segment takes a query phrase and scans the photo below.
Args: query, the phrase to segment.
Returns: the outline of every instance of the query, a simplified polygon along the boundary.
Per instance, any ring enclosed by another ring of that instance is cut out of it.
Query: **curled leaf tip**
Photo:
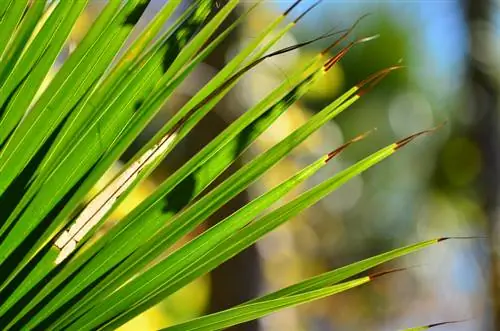
[[[318,0],[309,7],[293,21],[294,23],[295,24],[296,24],[306,15],[316,7],[322,2],[322,0]]]
[[[302,0],[298,0],[290,6],[283,14],[283,16],[287,16]]]
[[[345,143],[336,149],[331,152],[327,154],[327,159],[326,157],[325,163],[329,162],[330,160],[339,154],[345,149],[353,143],[357,142],[365,138],[374,131],[377,129],[375,128],[373,129],[368,131],[355,137],[349,141]]]
[[[407,268],[393,268],[395,269],[391,269],[383,271],[377,272],[368,276],[370,279],[371,280],[381,277],[385,275],[390,274],[407,270]]]
[[[350,29],[351,31],[355,29],[358,24],[367,17],[371,15],[371,13],[366,13],[362,15],[361,15],[352,25]]]
[[[445,122],[444,122],[433,128],[421,131],[413,134],[407,137],[396,142],[396,145],[395,150],[396,150],[406,145],[416,138],[423,135],[427,134],[432,133],[444,126]]]
[[[330,45],[324,49],[321,53],[323,55],[327,54],[331,49],[335,47],[344,40],[346,39],[359,23],[362,20],[370,14],[364,14],[364,15],[357,19],[349,29],[345,30],[341,37],[340,37],[336,40]]]

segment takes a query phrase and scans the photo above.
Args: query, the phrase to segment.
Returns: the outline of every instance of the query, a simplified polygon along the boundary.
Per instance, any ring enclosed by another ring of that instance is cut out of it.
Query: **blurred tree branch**
[[[490,240],[490,288],[491,310],[494,325],[492,329],[500,331],[500,244],[498,212],[499,187],[497,182],[500,172],[499,152],[500,146],[498,131],[498,95],[497,84],[492,74],[492,64],[487,61],[493,58],[490,52],[490,38],[493,32],[492,14],[493,4],[491,0],[464,0],[464,13],[468,31],[469,43],[469,49],[466,66],[466,86],[469,92],[469,107],[474,120],[471,130],[472,135],[482,153],[482,170],[478,182],[478,190],[484,204],[483,206],[488,218],[488,232]]]

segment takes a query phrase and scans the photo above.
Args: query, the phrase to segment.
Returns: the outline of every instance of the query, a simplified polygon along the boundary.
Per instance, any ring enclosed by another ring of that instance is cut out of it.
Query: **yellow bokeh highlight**
[[[157,305],[131,320],[124,325],[118,328],[117,331],[150,331],[157,330],[164,327],[164,326],[173,323],[169,319]]]

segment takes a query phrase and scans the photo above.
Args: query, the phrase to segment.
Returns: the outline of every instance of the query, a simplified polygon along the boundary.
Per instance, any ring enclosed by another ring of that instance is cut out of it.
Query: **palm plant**
[[[2,330],[83,330],[116,328],[234,256],[271,231],[357,175],[391,155],[425,131],[414,134],[377,151],[278,208],[268,211],[272,205],[323,167],[343,150],[367,135],[360,135],[321,158],[195,238],[179,247],[174,245],[225,204],[255,181],[319,128],[356,102],[377,83],[398,66],[382,69],[348,90],[283,140],[251,161],[214,188],[210,186],[264,131],[354,46],[372,38],[363,38],[350,42],[331,56],[327,55],[348,38],[354,27],[270,53],[269,49],[303,17],[282,25],[299,1],[278,17],[235,56],[175,114],[99,193],[91,190],[123,153],[192,71],[244,20],[253,7],[222,31],[219,26],[237,6],[238,0],[224,2],[200,0],[182,10],[181,1],[168,1],[149,24],[124,52],[120,52],[150,0],[109,0],[86,35],[47,84],[49,74],[77,19],[89,0],[48,1],[12,0],[0,2],[0,202],[0,326]],[[109,230],[96,235],[110,215],[140,182],[144,180],[214,106],[253,68],[264,60],[335,35],[339,38],[232,123],[219,135],[169,177],[146,199]],[[438,238],[400,248],[317,276],[227,310],[172,326],[165,330],[216,330],[261,317],[281,309],[329,296],[369,282],[387,272],[358,276],[362,272],[386,262],[445,240]],[[161,32],[163,26],[177,11],[182,11],[167,31]]]

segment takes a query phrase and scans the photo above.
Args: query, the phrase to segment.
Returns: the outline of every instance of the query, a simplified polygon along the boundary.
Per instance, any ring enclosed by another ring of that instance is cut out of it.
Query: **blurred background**
[[[208,312],[217,311],[312,276],[397,247],[441,236],[485,236],[481,239],[449,241],[383,267],[410,267],[408,271],[389,276],[371,284],[330,298],[272,315],[257,322],[239,326],[233,330],[312,330],[395,330],[442,321],[468,319],[463,323],[440,327],[444,330],[500,330],[500,298],[498,206],[498,185],[500,141],[498,134],[498,77],[500,53],[500,2],[491,0],[325,1],[313,10],[279,43],[278,48],[289,46],[333,30],[347,28],[362,15],[369,13],[353,34],[353,38],[380,34],[379,38],[356,47],[299,102],[292,106],[252,147],[235,167],[272,146],[345,90],[375,71],[402,62],[406,69],[395,72],[361,100],[309,139],[249,190],[240,195],[207,222],[209,226],[327,152],[360,133],[378,128],[368,139],[349,150],[300,189],[298,194],[381,147],[415,132],[447,122],[438,132],[419,140],[347,184],[339,190],[263,239],[259,243],[124,326],[120,330],[152,330]],[[268,61],[255,68],[198,128],[131,197],[113,217],[117,220],[154,189],[155,185],[173,171],[238,116],[264,96],[296,67],[302,64],[328,44],[321,42]],[[263,1],[237,32],[200,67],[124,156],[124,162],[229,59],[268,23],[291,5],[292,0]],[[105,2],[94,1],[76,27],[67,51],[79,40]],[[153,0],[142,20],[142,27],[164,5],[165,0]],[[314,1],[304,0],[290,13],[289,22],[312,5]],[[253,1],[242,1],[242,11]]]

